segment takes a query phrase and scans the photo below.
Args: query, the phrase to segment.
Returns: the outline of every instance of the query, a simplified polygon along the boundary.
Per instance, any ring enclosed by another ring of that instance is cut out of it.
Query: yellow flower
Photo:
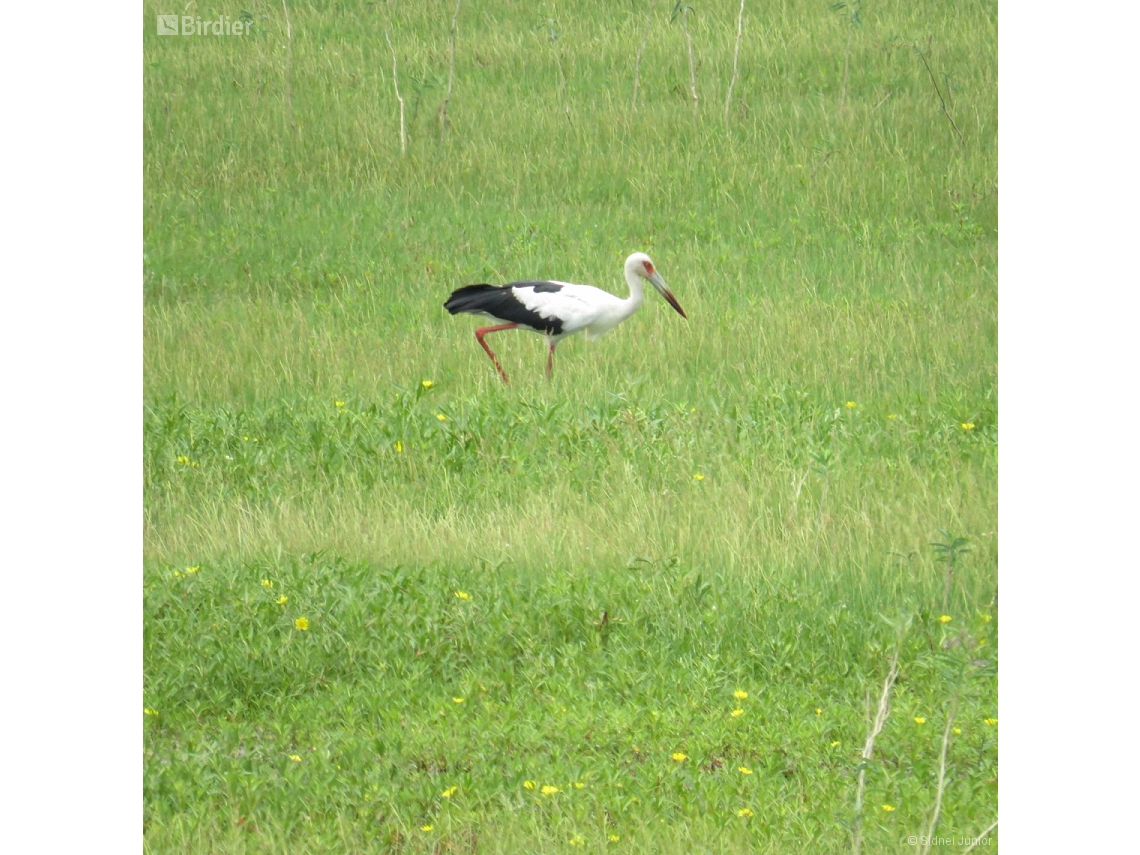
[[[739,772],[745,775],[752,775],[752,770],[744,766],[738,767]]]
[[[961,735],[962,731],[960,728],[954,727],[951,731],[956,735]]]
[[[560,791],[558,787],[550,785],[545,785],[541,787],[541,794],[548,797],[552,796]]]
[[[922,725],[926,723],[926,718],[922,716],[914,716],[914,720],[916,724]]]
[[[194,566],[185,568],[185,572],[188,574],[195,574],[200,570],[200,565],[196,565]]]
[[[441,796],[444,798],[450,798],[457,792],[458,788],[457,786],[453,786],[448,788],[441,792]]]
[[[183,575],[181,571],[176,570],[172,572],[172,574],[173,578],[178,579],[184,578],[183,577]]]
[[[452,697],[452,699],[454,703],[459,704],[463,703],[465,699],[462,697]]]
[[[744,710],[740,708],[736,708],[731,712],[731,716],[736,717],[743,715]]]
[[[284,605],[289,599],[287,595],[282,595],[275,601],[280,605]]]
[[[403,448],[402,441],[398,439],[395,443],[394,447],[397,453],[403,453]]]
[[[949,623],[952,619],[952,617],[948,615],[941,615],[938,619],[940,623],[944,624]]]
[[[185,465],[190,465],[191,461],[188,457],[180,455],[177,458],[177,463]]]
[[[144,714],[149,716],[153,716],[158,714],[157,710],[151,709],[153,708],[144,707]]]
[[[984,614],[982,617],[983,622],[987,622],[987,623],[991,621],[991,616],[988,614]]]
[[[734,698],[738,700],[742,700],[748,698],[748,692],[741,690],[736,690],[733,694]]]
[[[889,414],[887,417],[888,420],[895,420],[899,417],[898,416],[897,414]]]
[[[700,481],[704,480],[704,475],[699,473],[694,473],[692,476],[693,480]]]
[[[822,709],[818,707],[815,711],[816,716],[821,716],[822,714]]]
[[[895,807],[889,804],[884,803],[882,806],[882,810],[886,812],[891,812],[895,810]]]
[[[575,846],[583,846],[585,842],[584,838],[579,835],[573,835],[569,841],[570,845]]]
[[[830,743],[830,747],[834,748],[840,746],[841,742],[839,740],[835,740]]]
[[[441,413],[437,413],[436,418],[441,422],[447,421],[447,417],[443,414]]]
[[[737,815],[745,818],[753,816],[753,812],[749,807],[744,807],[737,811]]]
[[[688,756],[680,752],[676,752],[671,755],[673,760],[676,762],[682,762],[686,760]]]
[[[851,409],[856,408],[857,404],[853,401],[848,401],[844,404],[846,408]]]
[[[422,388],[426,389],[430,389],[434,384],[432,380],[423,379],[421,383]]]
[[[302,616],[297,618],[294,623],[296,629],[303,631],[307,631],[309,628],[309,622],[307,618]]]
[[[582,789],[586,785],[582,782],[573,782],[573,787],[577,789]]]
[[[608,838],[610,842],[616,842],[620,841],[620,836],[616,834],[610,834]]]
[[[425,832],[429,832],[433,830],[433,825],[430,824],[420,825],[420,830]]]
[[[461,591],[455,591],[454,594],[455,597],[466,601],[470,601],[471,597],[468,593]]]
[[[993,726],[998,723],[998,718],[984,718],[983,720],[986,725]]]
[[[536,786],[536,782],[532,780],[525,780],[522,785],[527,789],[534,790]]]
[[[966,423],[961,423],[961,428],[965,431],[969,431],[975,429],[975,424],[968,422],[964,422]]]
[[[267,589],[273,588],[274,584],[271,580],[266,578],[261,580],[261,586]]]
[[[343,408],[345,406],[345,402],[337,400],[336,402],[335,400],[335,406],[339,408]]]
[[[301,756],[296,754],[289,754],[289,760],[300,763],[302,760]]]
[[[981,637],[978,641],[978,647],[982,646],[986,643],[986,639]]]

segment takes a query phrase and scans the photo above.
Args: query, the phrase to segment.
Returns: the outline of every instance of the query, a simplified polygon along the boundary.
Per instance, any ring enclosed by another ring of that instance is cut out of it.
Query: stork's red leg
[[[551,379],[552,375],[553,359],[555,344],[551,343],[549,347],[548,360],[546,372],[547,380]]]
[[[479,328],[474,332],[479,343],[486,352],[498,370],[504,382],[509,384],[509,380],[498,360],[487,344],[484,339],[485,334],[498,331],[516,328],[517,323],[508,323],[500,325]]]

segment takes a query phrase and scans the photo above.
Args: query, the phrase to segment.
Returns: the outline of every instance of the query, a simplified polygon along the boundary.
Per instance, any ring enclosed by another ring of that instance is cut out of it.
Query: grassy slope
[[[944,711],[957,690],[962,733],[952,741],[943,833],[975,834],[996,812],[996,668],[996,508],[996,9],[990,4],[868,6],[857,30],[821,2],[748,9],[735,103],[723,118],[737,10],[729,3],[699,6],[691,21],[702,106],[693,116],[682,31],[657,4],[643,58],[638,112],[627,105],[646,4],[582,3],[541,12],[525,4],[487,3],[462,11],[449,135],[441,144],[436,117],[446,83],[448,4],[291,7],[293,130],[286,121],[284,23],[276,5],[252,6],[257,33],[247,39],[156,38],[149,9],[146,34],[146,642],[148,843],[158,851],[192,842],[202,849],[469,847],[521,851],[606,846],[678,851],[847,847],[866,691],[877,692],[894,632],[878,615],[913,615],[895,710],[876,750],[866,846],[889,852],[920,831],[932,800]],[[620,264],[632,249],[649,250],[692,320],[687,325],[652,295],[638,316],[600,342],[566,341],[547,386],[537,337],[502,334],[496,348],[516,383],[503,389],[464,322],[439,306],[456,284],[556,275],[622,291]],[[943,569],[929,545],[941,527],[970,538],[942,625]],[[409,123],[409,157],[400,158],[386,29],[397,47]],[[910,41],[930,39],[929,59],[966,143],[957,142]],[[521,786],[529,778],[561,787],[548,799]],[[735,687],[750,691],[743,716],[730,717]],[[560,57],[571,121],[561,106]]]

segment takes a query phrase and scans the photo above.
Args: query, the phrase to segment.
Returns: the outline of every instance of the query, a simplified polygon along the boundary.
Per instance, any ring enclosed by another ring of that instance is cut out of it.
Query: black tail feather
[[[452,314],[467,312],[482,312],[486,310],[487,297],[492,295],[488,292],[500,291],[502,287],[486,284],[471,284],[455,290],[443,306]],[[492,297],[492,302],[496,302]]]

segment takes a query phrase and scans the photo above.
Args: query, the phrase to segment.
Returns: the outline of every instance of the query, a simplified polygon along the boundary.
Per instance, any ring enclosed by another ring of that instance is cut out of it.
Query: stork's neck
[[[644,296],[642,277],[628,267],[625,270],[625,276],[630,292],[629,297],[624,301],[626,305],[625,316],[627,317],[635,312],[643,302]]]

